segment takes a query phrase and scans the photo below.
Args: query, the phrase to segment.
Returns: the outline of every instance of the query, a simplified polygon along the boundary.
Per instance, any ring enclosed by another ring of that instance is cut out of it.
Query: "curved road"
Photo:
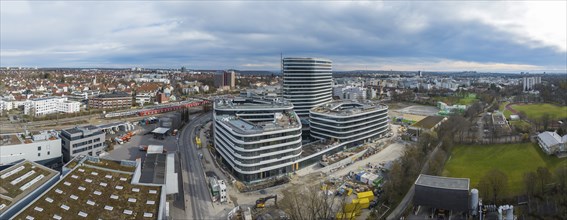
[[[178,148],[180,153],[183,178],[183,188],[185,200],[185,211],[188,219],[211,219],[212,217],[209,211],[213,208],[213,204],[207,183],[205,177],[205,172],[198,154],[200,150],[196,148],[195,140],[195,136],[197,132],[197,128],[204,124],[211,119],[211,113],[206,113],[195,116],[182,130],[178,142]]]

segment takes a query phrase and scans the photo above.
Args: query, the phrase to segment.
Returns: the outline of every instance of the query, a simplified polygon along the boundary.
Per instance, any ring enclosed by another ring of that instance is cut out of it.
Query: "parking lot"
[[[154,135],[150,134],[149,132],[158,127],[157,122],[156,124],[140,125],[135,126],[134,130],[136,134],[128,141],[123,144],[118,144],[114,142],[114,148],[112,151],[105,153],[103,157],[116,160],[134,160],[141,157],[145,152],[140,150],[139,147],[141,145],[163,145],[165,150],[168,152],[173,152],[177,151],[177,136],[166,136],[163,140],[154,138]],[[115,134],[109,134],[113,138],[119,136],[126,132],[118,132]]]

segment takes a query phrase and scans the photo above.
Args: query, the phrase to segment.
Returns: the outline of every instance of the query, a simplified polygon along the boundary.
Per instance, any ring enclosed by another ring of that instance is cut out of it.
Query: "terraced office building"
[[[264,179],[278,176],[292,172],[298,168],[297,161],[302,153],[301,138],[301,124],[299,118],[293,111],[293,105],[289,102],[278,99],[270,99],[246,97],[238,97],[231,99],[226,98],[214,100],[213,128],[215,149],[222,158],[224,163],[236,178],[246,183],[256,182]]]
[[[285,58],[282,60],[283,72],[283,98],[293,103],[295,112],[301,117],[309,117],[309,109],[329,102],[332,100],[332,61],[326,59],[314,58]]]
[[[311,137],[318,139],[336,140],[342,143],[348,142],[356,144],[376,138],[384,137],[389,129],[388,118],[388,106],[382,104],[371,102],[336,101],[311,109],[310,114]]]

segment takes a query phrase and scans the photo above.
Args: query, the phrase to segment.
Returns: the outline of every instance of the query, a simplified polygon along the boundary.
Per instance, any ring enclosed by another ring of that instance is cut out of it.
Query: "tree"
[[[543,122],[544,130],[547,130],[549,125],[550,125],[551,121],[551,115],[548,113],[544,113],[541,118],[542,124]]]
[[[541,193],[544,194],[545,190],[545,186],[551,181],[552,177],[552,176],[549,170],[545,167],[538,167],[536,172],[537,174],[537,178],[539,182],[538,182],[541,188]]]
[[[337,206],[343,198],[337,196],[333,193],[329,194],[325,191],[321,191],[316,185],[311,187],[297,187],[285,192],[284,198],[278,203],[278,207],[288,214],[288,215],[292,220],[315,219],[332,219],[338,210]]]
[[[559,166],[555,171],[555,175],[556,177],[559,190],[564,193],[567,193],[567,167],[563,166]]]
[[[531,171],[532,172],[525,172],[523,178],[524,188],[527,195],[530,196],[534,195],[537,184],[537,175],[535,172]]]
[[[492,198],[492,202],[495,203],[504,195],[507,187],[508,179],[506,174],[501,171],[497,169],[493,169],[486,173],[480,181],[478,187],[482,194],[484,198]]]

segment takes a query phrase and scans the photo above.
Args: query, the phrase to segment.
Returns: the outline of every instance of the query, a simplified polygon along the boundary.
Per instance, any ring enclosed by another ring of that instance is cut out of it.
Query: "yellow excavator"
[[[277,195],[272,195],[267,197],[261,198],[260,197],[257,201],[256,199],[256,208],[263,208],[265,207],[265,203],[270,199],[274,199],[276,207],[277,205]]]

